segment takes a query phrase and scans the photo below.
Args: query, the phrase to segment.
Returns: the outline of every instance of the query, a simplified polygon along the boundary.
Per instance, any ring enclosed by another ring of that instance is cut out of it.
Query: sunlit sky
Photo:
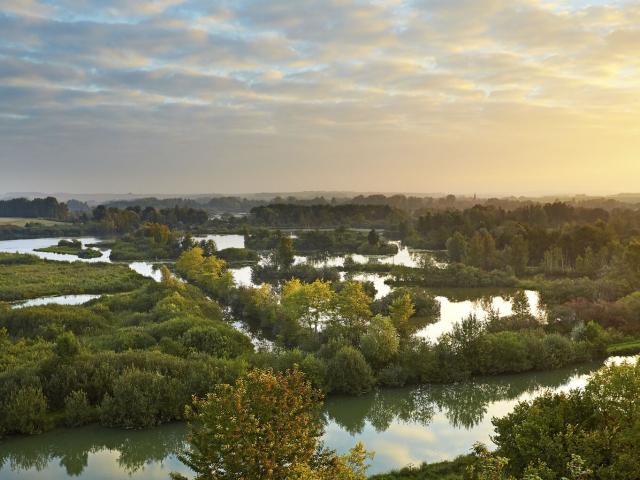
[[[325,190],[477,193],[481,194],[608,193],[640,190],[640,3],[596,0],[382,0],[365,2],[353,0],[137,0],[0,0],[0,191],[147,192],[187,193]]]

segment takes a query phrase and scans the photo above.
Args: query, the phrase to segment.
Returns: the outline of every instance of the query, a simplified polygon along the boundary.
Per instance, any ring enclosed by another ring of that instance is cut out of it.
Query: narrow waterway
[[[330,397],[325,404],[326,431],[324,437],[327,446],[344,453],[358,441],[362,441],[368,449],[376,453],[369,473],[375,473],[427,461],[432,462],[450,459],[468,452],[473,443],[479,441],[489,444],[492,431],[491,418],[505,416],[521,401],[533,399],[547,389],[557,392],[584,387],[590,374],[601,364],[590,365],[554,371],[486,378],[450,385],[434,385],[397,389],[383,389],[361,397]],[[191,472],[177,460],[176,454],[184,445],[186,427],[182,422],[142,431],[129,431],[108,429],[97,426],[56,430],[39,436],[10,438],[0,441],[0,479],[5,480],[21,480],[38,479],[59,480],[73,478],[85,480],[167,479],[170,471],[177,471],[192,477]],[[612,357],[607,362],[621,362],[624,358]]]

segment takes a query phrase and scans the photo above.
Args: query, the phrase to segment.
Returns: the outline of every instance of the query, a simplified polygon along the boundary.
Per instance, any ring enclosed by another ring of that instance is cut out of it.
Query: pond
[[[346,256],[349,256],[355,263],[364,264],[372,262],[376,263],[411,267],[415,268],[420,266],[424,259],[434,262],[437,265],[442,265],[441,262],[436,261],[433,252],[422,250],[414,250],[402,245],[401,242],[393,241],[392,243],[398,246],[398,252],[394,255],[365,255],[357,254],[330,256],[332,255],[306,256],[294,256],[294,264],[308,263],[316,267],[321,267],[325,266],[332,267],[344,267]]]
[[[56,237],[54,238],[40,238],[30,239],[8,240],[0,241],[0,252],[5,253],[22,253],[35,255],[44,259],[59,261],[80,261],[89,263],[110,262],[109,257],[111,250],[101,250],[102,256],[94,258],[80,258],[74,255],[70,255],[35,251],[39,249],[57,245],[60,240],[68,240],[72,237]],[[82,247],[86,248],[88,244],[93,244],[98,243],[102,240],[94,237],[74,237],[82,243]]]
[[[427,326],[415,334],[434,343],[442,334],[451,332],[454,325],[470,315],[475,315],[478,319],[485,320],[491,310],[501,317],[512,315],[512,299],[505,294],[497,295],[493,292],[471,300],[454,300],[446,296],[435,296],[436,300],[440,303],[440,320]],[[535,317],[544,321],[545,312],[540,300],[539,293],[535,291],[525,290],[530,312]],[[474,292],[465,289],[460,293],[469,295]]]
[[[12,304],[12,308],[21,308],[53,304],[62,305],[81,305],[101,296],[102,295],[88,294],[82,294],[78,295],[69,295],[55,296],[41,297],[19,302]]]
[[[204,241],[212,240],[216,243],[217,250],[221,250],[229,248],[245,248],[245,240],[243,235],[233,234],[210,234],[208,235],[197,235],[193,236],[193,239],[199,242],[199,241],[206,240]]]
[[[328,447],[344,452],[361,440],[366,448],[377,453],[368,473],[377,473],[424,461],[432,462],[450,459],[467,452],[475,441],[489,443],[492,432],[491,417],[507,415],[519,401],[532,399],[548,388],[557,392],[584,387],[589,375],[599,364],[547,372],[486,378],[450,385],[428,385],[419,387],[381,390],[359,397],[330,397],[325,404],[326,431],[324,439]],[[170,471],[190,473],[176,458],[176,453],[183,445],[186,426],[179,423],[142,431],[113,430],[92,426],[71,430],[61,429],[38,436],[13,438],[0,442],[0,477],[4,480],[48,479],[52,480],[67,479],[73,476],[83,480],[114,479],[167,479]],[[620,362],[622,357],[614,357],[607,362]]]

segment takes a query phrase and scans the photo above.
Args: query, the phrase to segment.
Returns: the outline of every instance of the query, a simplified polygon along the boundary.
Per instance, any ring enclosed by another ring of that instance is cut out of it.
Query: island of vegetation
[[[63,239],[59,240],[58,244],[53,246],[36,249],[35,251],[77,256],[85,259],[94,258],[98,258],[102,256],[102,252],[94,248],[83,248],[82,242],[76,239],[69,240]]]

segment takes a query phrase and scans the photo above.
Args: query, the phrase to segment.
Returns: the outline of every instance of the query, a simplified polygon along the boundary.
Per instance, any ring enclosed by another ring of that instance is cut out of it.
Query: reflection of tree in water
[[[508,389],[506,385],[487,383],[470,382],[446,386],[440,386],[430,389],[431,400],[439,410],[443,411],[450,424],[457,428],[463,427],[469,429],[479,424],[483,419],[486,413],[488,405],[492,402],[505,398]]]
[[[7,465],[12,470],[25,470],[34,469],[38,471],[44,471],[49,464],[56,460],[64,467],[69,476],[81,475],[88,463],[89,454],[95,454],[105,450],[119,452],[118,465],[130,474],[135,473],[151,462],[160,462],[170,455],[177,453],[184,444],[186,425],[174,424],[148,430],[132,431],[113,430],[93,426],[69,430],[60,430],[33,437],[13,438],[0,443],[0,469]]]
[[[483,420],[488,407],[492,402],[516,399],[525,393],[531,393],[541,388],[555,389],[565,384],[574,375],[586,374],[598,366],[591,365],[578,368],[531,374],[504,376],[451,385],[433,385],[411,388],[381,390],[361,397],[330,397],[326,404],[326,416],[351,434],[362,433],[367,421],[379,432],[385,431],[394,422],[404,422],[428,426],[432,420],[435,411],[442,411],[453,426],[459,428],[471,428]],[[133,432],[107,429],[93,426],[69,430],[60,430],[33,437],[9,438],[0,443],[0,468],[7,466],[12,470],[45,470],[53,461],[58,461],[70,476],[80,475],[87,466],[89,455],[106,450],[119,452],[118,465],[129,473],[135,473],[151,462],[159,462],[176,453],[183,445],[186,428],[184,424],[173,424],[153,429]]]
[[[471,429],[482,422],[490,404],[500,401],[516,399],[526,393],[532,393],[542,388],[556,389],[568,382],[571,377],[588,373],[598,365],[588,365],[577,368],[535,373],[477,379],[472,381],[448,385],[429,385],[420,387],[382,390],[360,397],[334,397],[328,399],[325,407],[327,419],[334,421],[341,427],[352,435],[362,433],[368,421],[377,432],[385,431],[394,422],[412,423],[426,426],[430,424],[436,411],[442,411],[453,427]]]

